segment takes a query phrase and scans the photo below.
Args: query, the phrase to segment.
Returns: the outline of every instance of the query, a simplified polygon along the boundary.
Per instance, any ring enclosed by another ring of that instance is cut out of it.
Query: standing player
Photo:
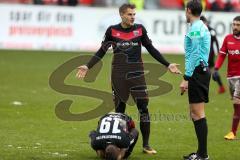
[[[184,160],[208,160],[209,158],[207,151],[207,140],[208,130],[207,123],[205,115],[205,105],[209,100],[209,90],[210,74],[208,66],[208,60],[210,48],[210,44],[211,38],[208,29],[204,23],[200,20],[200,16],[202,11],[202,7],[201,3],[197,0],[191,0],[187,3],[186,10],[186,18],[188,23],[190,23],[190,26],[186,35],[185,36],[185,71],[184,80],[180,83],[181,94],[188,90],[188,95],[190,110],[190,114],[194,124],[196,134],[198,141],[198,149],[196,153],[192,153],[186,156],[184,156]]]
[[[107,30],[101,47],[87,64],[82,66],[78,67],[77,77],[82,79],[86,75],[88,70],[94,66],[105,54],[108,48],[112,45],[114,50],[114,54],[112,64],[112,71],[111,78],[116,112],[125,113],[126,103],[130,94],[131,94],[137,106],[138,110],[140,114],[140,129],[142,134],[143,146],[143,152],[149,154],[156,154],[156,151],[149,146],[150,124],[150,118],[148,110],[148,98],[147,89],[145,81],[144,74],[143,64],[141,56],[141,49],[142,45],[146,48],[149,53],[159,62],[164,65],[168,68],[170,72],[178,74],[182,72],[178,71],[177,64],[171,64],[167,61],[164,58],[157,49],[154,48],[151,41],[148,36],[145,28],[143,25],[134,23],[136,14],[135,9],[135,5],[129,4],[123,4],[119,9],[120,17],[121,15],[122,22],[118,24],[110,26]]]
[[[216,35],[216,31],[210,26],[209,25],[209,24],[205,16],[201,16],[200,19],[201,20],[205,23],[205,26],[206,24],[208,28],[211,35],[211,42],[209,58],[208,62],[210,70],[211,73],[215,73],[213,74],[212,75],[213,80],[217,82],[219,86],[218,93],[220,94],[225,92],[225,87],[224,87],[222,82],[221,79],[220,74],[219,76],[218,72],[213,72],[214,70],[214,60],[215,54],[218,54],[219,52],[219,45]]]
[[[100,118],[97,129],[96,131],[91,131],[90,133],[91,145],[92,147],[96,152],[98,156],[107,160],[118,160],[129,157],[137,141],[138,137],[138,132],[135,128],[135,125],[133,120],[128,116],[124,114],[120,113],[109,113]]]
[[[228,140],[234,140],[236,137],[236,135],[240,118],[240,16],[238,16],[233,19],[232,29],[234,34],[230,34],[225,37],[224,41],[216,62],[215,67],[215,72],[219,72],[218,71],[222,65],[227,55],[228,59],[228,72],[227,77],[229,85],[231,97],[232,97],[234,110],[232,125],[232,129],[230,133],[227,134],[224,138]]]

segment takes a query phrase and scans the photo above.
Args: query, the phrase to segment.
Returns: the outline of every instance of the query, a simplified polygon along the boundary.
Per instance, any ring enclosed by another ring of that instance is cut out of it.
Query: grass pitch
[[[56,68],[72,58],[85,53],[76,53],[29,51],[15,51],[1,50],[0,53],[0,154],[0,160],[88,160],[92,160],[97,159],[94,151],[90,148],[88,136],[89,131],[96,128],[98,118],[92,120],[80,122],[76,121],[64,121],[58,118],[55,113],[55,105],[62,100],[67,99],[73,100],[71,112],[76,113],[80,113],[88,111],[94,108],[100,101],[93,98],[88,98],[81,96],[61,94],[51,89],[48,82],[51,74]],[[166,94],[156,97],[150,98],[149,110],[152,115],[152,121],[150,143],[152,147],[158,151],[157,155],[150,156],[142,153],[141,138],[139,140],[130,159],[135,160],[180,160],[183,154],[187,154],[196,150],[196,139],[192,123],[188,116],[187,95],[180,96],[179,87],[182,77],[167,73],[160,78],[173,85],[173,90]],[[223,136],[230,130],[231,124],[231,119],[233,110],[228,92],[219,96],[217,93],[217,84],[211,81],[210,101],[207,105],[206,110],[209,128],[209,135],[208,142],[209,154],[212,160],[238,160],[240,156],[239,148],[240,141],[224,141]],[[103,59],[104,66],[94,83],[87,83],[76,79],[74,70],[68,77],[66,82],[76,86],[83,85],[111,93],[110,80],[110,74],[111,54],[107,54]],[[182,71],[184,67],[184,60],[183,55],[166,55],[167,59],[172,62],[180,63]],[[130,106],[126,109],[128,114],[138,121],[136,106]],[[157,63],[150,55],[144,54],[143,58],[147,62]],[[226,70],[225,65],[221,70],[221,74],[226,85],[225,74]]]

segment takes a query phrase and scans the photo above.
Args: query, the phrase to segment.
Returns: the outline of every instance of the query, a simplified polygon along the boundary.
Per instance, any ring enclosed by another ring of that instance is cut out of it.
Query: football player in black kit
[[[225,92],[225,88],[221,80],[221,78],[219,74],[217,73],[219,72],[213,72],[214,70],[214,59],[215,55],[219,53],[219,45],[216,35],[216,31],[209,25],[208,21],[205,16],[201,16],[200,18],[208,28],[211,35],[211,42],[209,58],[208,62],[210,70],[211,71],[213,80],[217,82],[219,86],[218,93],[220,94]]]
[[[98,123],[97,130],[91,131],[89,136],[91,140],[91,146],[96,152],[98,156],[107,160],[116,160],[125,159],[129,157],[137,141],[138,137],[138,132],[135,128],[135,126],[134,122],[130,117],[125,114],[119,113],[109,113],[100,118],[99,122]]]
[[[142,134],[143,146],[143,152],[149,154],[157,154],[156,150],[150,147],[149,143],[150,127],[150,118],[148,110],[148,96],[147,89],[145,81],[143,64],[141,56],[141,50],[142,44],[153,57],[159,62],[168,68],[171,73],[179,74],[181,73],[177,66],[178,64],[168,62],[153,45],[147,34],[145,27],[141,24],[134,23],[136,14],[135,9],[135,5],[131,4],[124,4],[119,8],[119,12],[122,20],[121,23],[111,26],[106,30],[105,37],[100,48],[90,60],[87,64],[78,67],[78,71],[76,75],[79,78],[84,78],[89,70],[104,56],[110,46],[112,46],[114,55],[113,57],[111,78],[113,94],[114,96],[115,112],[125,113],[126,103],[130,94],[133,98],[137,106],[140,116],[140,129]]]

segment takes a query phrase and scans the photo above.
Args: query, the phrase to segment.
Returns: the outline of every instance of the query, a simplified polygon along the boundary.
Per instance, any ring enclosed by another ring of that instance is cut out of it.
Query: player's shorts
[[[95,131],[91,131],[90,135],[91,143],[91,147],[95,150],[105,150],[106,147],[111,144],[114,145],[115,145],[120,148],[128,148],[130,146],[132,138],[126,133],[122,133],[114,135],[111,135],[101,134]],[[108,137],[107,136],[111,138],[105,138],[103,137]],[[115,137],[117,138],[114,138]]]
[[[209,100],[209,92],[210,74],[209,68],[204,68],[200,66],[199,66],[197,67],[196,67],[192,76],[189,80],[188,85],[188,92],[189,104],[196,103],[200,103],[205,102],[206,104]]]
[[[143,74],[143,70],[142,72],[132,73],[131,74],[126,76],[125,74],[112,73],[112,87],[114,99],[114,101],[118,101],[126,103],[128,100],[130,94],[135,102],[139,99],[144,99],[148,100],[148,95],[147,88],[144,75]]]
[[[240,78],[230,78],[232,79],[228,79],[229,88],[232,99],[233,97],[240,98]]]

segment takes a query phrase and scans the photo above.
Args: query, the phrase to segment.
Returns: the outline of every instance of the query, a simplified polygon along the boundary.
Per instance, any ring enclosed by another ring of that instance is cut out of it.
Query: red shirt
[[[240,37],[237,37],[232,34],[230,34],[225,37],[225,38],[221,49],[216,62],[215,67],[217,69],[219,69],[222,65],[227,54],[228,58],[228,66],[227,77],[233,77],[240,76]]]

